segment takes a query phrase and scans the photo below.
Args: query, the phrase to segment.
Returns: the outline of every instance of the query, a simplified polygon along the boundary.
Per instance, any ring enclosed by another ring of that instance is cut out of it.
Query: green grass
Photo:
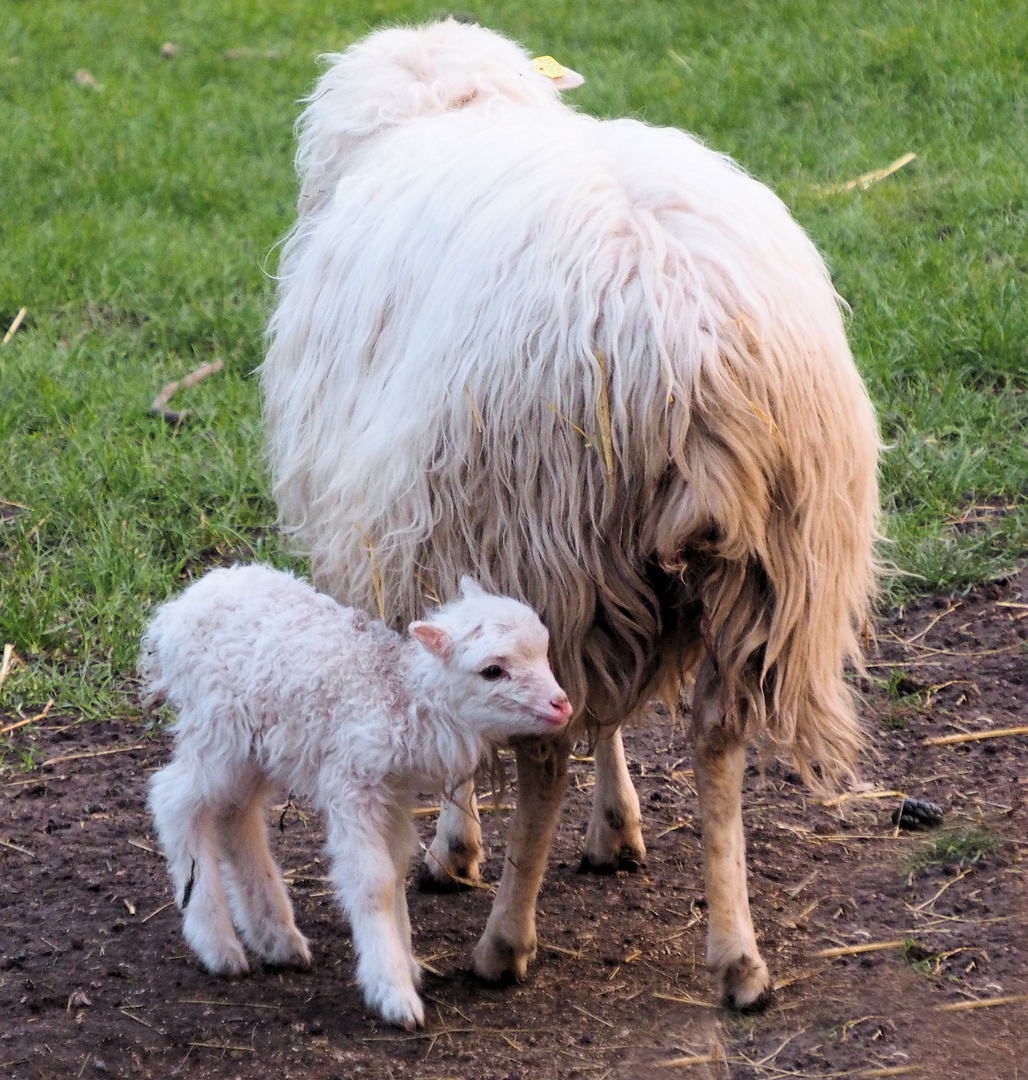
[[[975,864],[984,856],[999,849],[1000,841],[993,834],[978,826],[967,826],[951,831],[944,832],[919,848],[910,859],[909,868],[911,872],[917,873],[931,867],[944,866],[955,866],[964,867]]]
[[[289,225],[295,193],[291,128],[322,51],[342,48],[377,24],[441,15],[436,4],[388,2],[333,7],[307,0],[116,4],[111,0],[9,0],[0,23],[0,324],[27,306],[26,324],[0,354],[0,499],[23,505],[0,528],[0,637],[26,661],[0,688],[0,709],[30,708],[56,695],[61,708],[89,715],[132,709],[127,685],[145,612],[180,586],[190,569],[239,553],[285,563],[262,465],[258,398],[252,373],[261,360],[275,243]],[[852,309],[850,336],[890,442],[882,473],[890,559],[905,574],[889,581],[889,597],[926,589],[963,589],[1022,563],[1028,545],[1028,397],[1026,274],[1028,267],[1028,45],[1016,6],[995,0],[930,3],[782,0],[726,6],[713,0],[531,4],[462,0],[461,8],[587,75],[574,101],[595,115],[632,115],[693,130],[777,189],[823,250]],[[187,394],[195,418],[176,432],[149,418],[146,406],[161,385],[217,355],[227,370]],[[910,149],[919,155],[913,165],[867,190],[827,196],[817,190],[886,164]],[[992,507],[957,526],[957,519],[974,505]],[[165,40],[180,46],[174,60],[159,55]],[[97,90],[75,80],[79,69],[91,71]]]

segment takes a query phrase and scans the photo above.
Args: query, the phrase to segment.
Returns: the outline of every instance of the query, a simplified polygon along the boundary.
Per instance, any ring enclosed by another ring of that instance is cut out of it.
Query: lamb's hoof
[[[249,964],[240,946],[237,952],[233,951],[214,956],[204,957],[202,962],[205,969],[211,974],[221,978],[230,979],[242,978],[249,973]]]
[[[391,986],[382,988],[378,993],[368,995],[368,1005],[387,1022],[408,1031],[415,1030],[424,1027],[424,1006],[414,987],[397,987]]]
[[[265,944],[259,951],[265,963],[271,967],[305,971],[310,969],[312,965],[312,958],[308,942],[298,931],[294,931],[289,937],[279,942]]]
[[[721,972],[718,979],[723,1004],[738,1011],[749,1013],[763,1011],[771,1002],[773,995],[773,988],[766,965],[758,956],[755,960],[746,954],[729,963]]]
[[[515,982],[521,982],[526,978],[529,964],[534,960],[537,950],[536,940],[521,946],[516,945],[497,934],[490,934],[488,929],[473,951],[473,965],[475,973],[481,980],[489,984],[508,985]]]

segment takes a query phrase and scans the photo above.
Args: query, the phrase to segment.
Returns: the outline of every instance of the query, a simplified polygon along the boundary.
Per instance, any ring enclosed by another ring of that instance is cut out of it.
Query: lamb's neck
[[[484,741],[480,733],[474,731],[460,715],[436,664],[418,648],[408,654],[404,680],[408,699],[404,723],[394,748],[400,767],[434,782],[440,789],[447,789],[470,777],[477,766],[484,750]]]

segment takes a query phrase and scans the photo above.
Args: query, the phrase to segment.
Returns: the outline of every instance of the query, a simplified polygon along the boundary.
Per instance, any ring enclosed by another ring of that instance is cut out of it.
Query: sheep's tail
[[[729,356],[700,378],[676,459],[692,499],[692,535],[662,544],[664,570],[675,575],[702,610],[700,633],[727,720],[742,737],[762,739],[770,752],[789,756],[811,788],[822,792],[856,780],[855,761],[864,741],[846,668],[863,673],[862,638],[866,635],[877,570],[873,549],[877,534],[877,423],[864,387],[851,363],[813,365],[779,395],[768,392],[767,365],[759,362],[763,348],[754,348],[750,357]],[[697,521],[710,523],[705,534],[696,528]]]

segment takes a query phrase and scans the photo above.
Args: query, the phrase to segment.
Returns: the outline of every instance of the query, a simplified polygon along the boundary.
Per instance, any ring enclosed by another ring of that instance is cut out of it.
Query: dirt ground
[[[426,963],[427,1030],[409,1035],[367,1017],[355,988],[349,935],[327,889],[318,822],[291,808],[273,818],[277,852],[289,875],[300,927],[314,943],[315,967],[309,974],[260,970],[239,983],[210,978],[188,956],[144,805],[146,778],[168,758],[169,738],[130,718],[80,725],[51,716],[0,735],[0,1076],[13,1078],[126,1077],[481,1078],[485,1080],[614,1080],[673,1076],[736,1078],[915,1075],[940,1080],[1028,1077],[1028,813],[1023,798],[1028,770],[1028,739],[1023,734],[929,746],[929,739],[1028,723],[1028,573],[959,599],[930,598],[879,622],[864,713],[874,743],[864,771],[872,791],[828,806],[813,800],[786,766],[748,770],[746,815],[752,904],[758,938],[778,986],[774,1002],[763,1015],[738,1016],[716,1007],[703,965],[705,910],[686,717],[658,715],[625,736],[644,812],[649,861],[640,872],[597,877],[577,872],[591,794],[591,764],[578,760],[539,906],[539,958],[523,986],[483,987],[469,974],[470,952],[492,902],[488,887],[448,897],[409,891],[416,949]],[[893,791],[931,800],[946,811],[941,830],[898,833],[890,818],[900,799]],[[498,879],[506,812],[486,816],[488,885]],[[426,841],[435,822],[429,813],[419,820]],[[0,713],[0,729],[22,719]]]

